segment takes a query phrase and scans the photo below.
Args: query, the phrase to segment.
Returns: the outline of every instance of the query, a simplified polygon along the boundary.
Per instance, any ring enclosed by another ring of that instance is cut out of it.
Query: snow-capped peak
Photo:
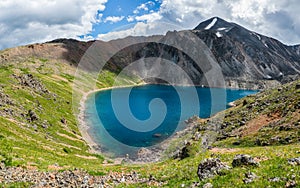
[[[206,26],[205,29],[206,30],[207,30],[213,27],[217,21],[217,18],[214,18],[211,23]]]

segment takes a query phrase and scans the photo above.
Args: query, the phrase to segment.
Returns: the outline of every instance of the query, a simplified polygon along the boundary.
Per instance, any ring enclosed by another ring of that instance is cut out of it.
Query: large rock
[[[288,159],[288,163],[291,165],[300,165],[300,157],[296,158],[294,158]]]
[[[32,122],[35,121],[39,119],[37,115],[34,111],[30,109],[31,110],[29,110],[27,115],[29,116],[29,120]]]
[[[249,155],[243,154],[239,154],[235,156],[232,162],[232,166],[234,167],[245,166],[258,166],[259,164],[258,162],[254,161],[254,159]]]
[[[256,179],[259,177],[254,173],[252,172],[249,172],[245,174],[245,178],[243,180],[244,183],[247,184],[251,183]]]
[[[221,162],[220,159],[216,158],[208,158],[210,159],[206,159],[199,164],[197,173],[200,180],[204,180],[205,179],[210,178],[216,175],[221,175],[224,170],[229,170],[230,168],[230,167]]]

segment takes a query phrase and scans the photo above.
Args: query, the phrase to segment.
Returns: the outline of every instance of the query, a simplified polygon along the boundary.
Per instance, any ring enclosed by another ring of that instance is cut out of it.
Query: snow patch
[[[262,40],[262,44],[263,43],[265,47],[269,48],[269,46],[267,45],[265,40]]]
[[[225,31],[226,33],[230,31],[233,27],[229,27],[231,28],[227,28]]]
[[[269,75],[266,75],[267,80],[268,79],[272,79],[273,78]]]
[[[221,31],[228,29],[226,28],[222,27],[224,28],[219,28],[216,30]]]
[[[264,44],[268,49],[268,46],[265,42]]]
[[[211,23],[206,26],[205,29],[206,30],[207,30],[213,27],[217,21],[217,18],[214,18]]]
[[[261,38],[258,34],[254,33],[253,33],[260,41],[261,39]]]
[[[216,32],[216,36],[219,38],[223,36],[220,32]]]

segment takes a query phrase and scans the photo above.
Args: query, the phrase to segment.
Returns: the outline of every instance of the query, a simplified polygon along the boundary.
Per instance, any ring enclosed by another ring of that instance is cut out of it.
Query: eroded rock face
[[[210,159],[206,159],[199,164],[197,173],[200,180],[207,179],[207,178],[211,178],[216,175],[221,175],[224,170],[229,170],[230,168],[230,167],[221,162],[220,159],[216,158],[208,158]]]

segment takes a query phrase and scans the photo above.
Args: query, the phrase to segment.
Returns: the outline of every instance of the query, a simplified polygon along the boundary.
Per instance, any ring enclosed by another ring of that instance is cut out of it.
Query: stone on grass
[[[230,168],[230,167],[221,162],[220,159],[216,158],[208,158],[210,159],[206,159],[199,164],[197,173],[200,180],[204,180],[205,179],[210,178],[216,175],[221,175],[224,171],[225,170],[229,170]]]
[[[259,166],[259,163],[255,161],[254,160],[250,155],[243,154],[239,154],[235,156],[232,162],[232,166],[234,167],[245,166]]]
[[[213,185],[211,183],[208,183],[204,184],[202,188],[213,188]]]
[[[288,163],[291,165],[295,166],[296,165],[300,165],[300,157],[296,158],[294,158],[288,159]]]
[[[252,172],[249,172],[245,174],[245,179],[244,177],[243,181],[245,184],[252,183],[256,178],[257,180],[258,176]]]

